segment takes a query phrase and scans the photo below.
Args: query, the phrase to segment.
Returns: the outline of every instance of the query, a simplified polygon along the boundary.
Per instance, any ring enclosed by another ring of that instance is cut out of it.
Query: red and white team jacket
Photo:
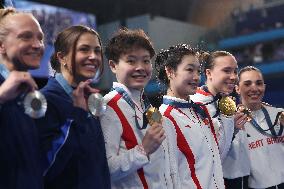
[[[230,148],[233,135],[234,131],[234,122],[233,118],[229,118],[222,115],[222,114],[217,117],[217,119],[214,119],[215,130],[217,134],[217,138],[219,146],[220,154],[222,162],[223,161],[227,155],[228,152]],[[196,94],[190,96],[191,100],[196,103],[200,103],[204,104],[209,102],[213,100],[213,95],[199,88],[196,93]],[[215,103],[213,103],[206,105],[206,106],[209,112],[210,116],[214,116],[216,112],[216,108],[214,104]]]
[[[179,181],[181,185],[180,188],[215,189],[225,189],[223,178],[220,156],[213,124],[211,118],[204,120],[191,108],[178,108],[170,105],[162,104],[159,109],[165,119],[163,124],[165,128],[171,128],[171,134],[168,135],[169,146],[170,152],[170,156],[175,155],[178,167]],[[188,103],[187,101],[173,97],[167,96],[163,97],[180,103]]]
[[[131,107],[122,97],[117,91],[114,90],[103,97],[107,104],[107,109],[103,116],[101,116],[101,124],[105,140],[106,152],[111,176],[112,184],[112,188],[143,188],[147,189],[174,188],[174,182],[171,177],[172,175],[170,168],[168,148],[166,139],[162,144],[148,159],[139,146],[139,144],[142,144],[142,140],[147,130],[150,126],[148,125],[146,129],[141,130],[136,127],[135,120],[135,115],[134,111]],[[142,125],[143,117],[143,109],[140,104],[141,100],[141,91],[135,90],[131,90],[119,83],[114,82],[113,88],[120,87],[124,89],[135,103],[136,105],[136,112],[139,125]]]
[[[284,163],[283,165],[284,157],[284,136],[283,132],[281,137],[272,137],[262,134],[253,126],[251,122],[247,122],[245,125],[245,130],[247,131],[249,144],[248,143],[249,150],[249,154],[251,166],[251,173],[249,179],[249,188],[265,188],[273,186],[284,183]],[[269,128],[266,121],[264,114],[262,110],[252,111],[252,116],[261,128],[265,130]],[[264,105],[264,108],[267,110],[273,125],[276,118],[277,113],[284,110]],[[275,127],[276,132],[278,132],[280,128],[280,124],[277,124]],[[271,134],[270,130],[266,132]]]
[[[226,118],[222,114],[218,116],[217,126],[216,130],[218,134],[218,140],[222,163],[224,178],[232,179],[249,175],[250,171],[250,166],[248,152],[248,148],[247,133],[242,130],[238,132],[235,136],[234,140],[232,141],[233,132],[234,128],[234,122],[233,118]],[[191,96],[191,98],[194,102],[203,103],[203,104],[213,101],[213,95],[199,88],[196,93],[196,94]],[[208,109],[211,116],[214,116],[216,112],[216,107],[214,103],[206,105]],[[229,119],[232,121],[227,120]]]

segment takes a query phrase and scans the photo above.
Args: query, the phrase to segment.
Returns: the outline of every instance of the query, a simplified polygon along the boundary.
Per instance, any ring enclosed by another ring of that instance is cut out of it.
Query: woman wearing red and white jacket
[[[233,138],[234,125],[238,128],[242,128],[246,121],[247,117],[245,114],[238,112],[232,117],[227,119],[232,119],[233,121],[229,124],[222,121],[224,115],[220,114],[218,108],[218,96],[224,95],[228,95],[233,92],[238,78],[237,75],[237,71],[238,67],[237,62],[234,56],[228,52],[224,51],[216,51],[209,53],[203,53],[200,59],[203,67],[206,80],[206,84],[198,89],[195,95],[191,96],[191,99],[195,102],[205,104],[208,109],[211,116],[219,118],[218,125],[215,129],[219,143],[220,152],[222,161],[223,171],[226,187],[232,189],[240,189],[247,188],[247,181],[250,171],[250,167],[247,152],[247,146],[245,142],[246,134],[243,130],[237,129]]]
[[[200,80],[200,65],[198,60],[199,52],[185,44],[170,47],[169,49],[159,53],[156,59],[156,68],[159,80],[166,84],[167,88],[166,94],[163,98],[163,104],[159,107],[164,119],[164,127],[171,130],[167,137],[169,141],[169,155],[175,160],[177,165],[180,188],[204,188],[208,189],[217,188],[225,188],[224,184],[220,157],[217,138],[214,126],[217,122],[216,120],[211,118],[206,107],[193,103],[189,96],[195,93]],[[224,118],[224,122],[232,122],[232,120]]]

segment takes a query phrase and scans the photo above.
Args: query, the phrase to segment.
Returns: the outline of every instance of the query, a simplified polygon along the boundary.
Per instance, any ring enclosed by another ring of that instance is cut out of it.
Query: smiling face
[[[61,59],[62,65],[61,69],[63,74],[66,76],[69,83],[77,85],[79,82],[94,78],[96,74],[96,73],[102,65],[102,53],[101,46],[99,40],[97,36],[91,33],[83,33],[79,38],[76,45],[75,52],[75,72],[73,75],[72,70],[72,59],[73,53],[71,49],[68,54]]]
[[[246,71],[242,73],[241,73],[240,77],[239,84],[236,88],[236,90],[241,96],[242,103],[246,106],[252,110],[259,109],[261,106],[262,99],[264,95],[265,90],[265,86],[262,74],[260,72],[253,70],[249,70],[251,71]]]
[[[117,63],[112,60],[109,61],[110,67],[113,73],[116,74],[117,81],[122,84],[129,88],[140,90],[142,90],[146,85],[150,79],[151,78],[152,70],[151,59],[149,51],[143,48],[135,48],[131,50],[130,50],[126,53],[121,55]]]
[[[1,40],[0,50],[3,60],[3,61],[7,63],[10,70],[22,70],[35,69],[39,67],[41,59],[43,55],[44,49],[43,37],[43,33],[38,22],[36,21],[34,17],[28,14],[22,14],[8,15],[7,20],[9,22],[8,29],[9,33],[8,34],[2,42]]]
[[[214,61],[214,65],[212,69],[206,69],[207,81],[207,85],[210,92],[214,95],[215,95],[220,92],[223,93],[228,94],[232,92],[233,92],[235,85],[237,81],[237,70],[238,68],[237,63],[234,57],[229,55],[227,56],[223,56],[217,57]]]
[[[168,95],[176,97],[183,99],[187,99],[189,95],[191,95],[195,93],[200,81],[200,64],[195,56],[191,55],[184,55],[182,59],[180,64],[178,64],[176,71],[175,71],[171,69],[167,69],[167,73],[169,81],[169,86]]]

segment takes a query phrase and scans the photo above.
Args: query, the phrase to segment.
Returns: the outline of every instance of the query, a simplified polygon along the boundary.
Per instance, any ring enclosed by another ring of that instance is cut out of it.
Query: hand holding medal
[[[1,86],[1,101],[4,102],[14,99],[20,96],[20,101],[17,101],[19,105],[23,106],[26,114],[33,118],[39,118],[45,115],[45,114],[47,107],[47,103],[45,97],[40,92],[36,90],[37,86],[35,82],[32,78],[30,74],[31,73],[19,71],[12,71],[9,75],[5,81]]]
[[[150,107],[146,112],[146,118],[147,118],[149,123],[151,126],[155,123],[162,123],[162,116],[158,109],[154,107]]]
[[[234,117],[235,127],[239,129],[244,129],[244,124],[249,121],[251,121],[252,117],[251,116],[251,111],[243,105],[241,104],[239,104],[237,108],[237,112],[236,112]]]
[[[90,86],[90,84],[92,81],[91,79],[83,82],[80,82],[76,89],[73,92],[73,102],[74,106],[79,107],[85,110],[90,112],[93,116],[99,116],[103,113],[106,108],[106,105],[104,101],[103,97],[99,92],[99,90],[94,88]]]
[[[240,112],[241,112],[245,114],[246,116],[247,114],[247,121],[251,121],[252,118],[251,111],[250,109],[241,104],[239,106],[238,104],[237,111]]]
[[[92,93],[88,98],[88,108],[90,112],[93,116],[99,116],[103,114],[103,113],[106,109],[106,104],[104,100],[102,95],[99,93]]]
[[[147,155],[151,154],[157,150],[162,143],[165,138],[166,138],[164,129],[163,128],[161,122],[162,124],[162,116],[158,109],[153,107],[150,107],[146,112],[146,116],[151,127],[147,129],[146,133],[142,141],[142,144],[145,151]]]

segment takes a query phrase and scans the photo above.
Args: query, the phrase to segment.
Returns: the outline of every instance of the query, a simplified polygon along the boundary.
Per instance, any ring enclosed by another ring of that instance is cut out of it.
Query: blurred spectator
[[[238,9],[235,9],[232,14],[232,18],[235,22],[235,35],[242,35],[249,34],[255,32],[262,31],[266,31],[272,29],[278,28],[282,28],[283,26],[284,18],[284,14],[282,13],[284,8],[284,4],[280,5],[279,5],[271,7],[262,7],[261,9],[257,9],[251,8],[246,12],[244,12]]]
[[[62,11],[61,12],[58,8],[54,13],[53,11],[49,12],[48,12],[44,9],[40,9],[42,10],[33,10],[31,11],[33,15],[37,18],[45,34],[45,42],[48,46],[48,44],[52,45],[55,36],[61,31],[65,28],[75,24],[77,25],[79,24],[86,25],[92,27],[93,27],[95,23],[95,19],[90,18],[86,15],[83,17],[73,16],[70,12]]]
[[[241,48],[231,50],[239,64],[243,66],[251,65],[261,63],[268,63],[270,62],[284,60],[284,40],[279,40],[275,41],[271,41],[263,43],[259,43]]]
[[[263,62],[263,56],[262,51],[263,45],[264,44],[260,43],[256,45],[254,49],[253,56],[253,62],[255,63],[259,63]]]

